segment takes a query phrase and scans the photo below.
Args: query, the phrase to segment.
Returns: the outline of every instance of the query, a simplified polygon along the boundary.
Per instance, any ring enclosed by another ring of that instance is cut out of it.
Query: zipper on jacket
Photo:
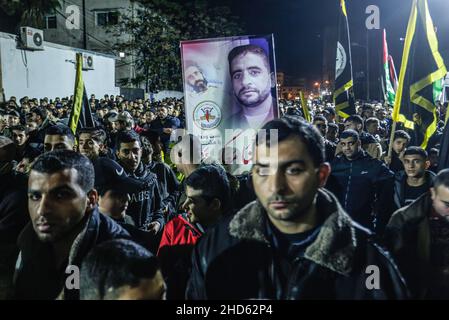
[[[351,161],[350,164],[350,170],[348,180],[347,186],[345,194],[345,199],[344,206],[345,210],[348,210],[348,198],[352,177],[353,161]]]

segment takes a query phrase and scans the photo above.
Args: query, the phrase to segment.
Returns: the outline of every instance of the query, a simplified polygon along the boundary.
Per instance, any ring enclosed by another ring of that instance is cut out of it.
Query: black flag
[[[69,126],[74,134],[76,134],[78,128],[93,127],[95,126],[87,96],[82,76],[82,65],[83,61],[81,53],[76,53],[76,74],[74,96],[74,100],[72,109],[69,120]]]
[[[435,31],[426,0],[413,0],[411,13],[408,24],[402,60],[398,89],[396,95],[393,117],[394,121],[403,123],[406,128],[414,130],[415,136],[415,144],[420,144],[422,148],[426,148],[429,139],[437,129],[437,120],[436,107],[433,95],[433,83],[440,80],[447,74],[443,59],[438,51],[438,43]]]
[[[352,114],[356,113],[354,101],[353,87],[352,66],[348,20],[345,2],[344,0],[340,0],[340,7],[341,7],[339,20],[338,37],[337,46],[336,65],[335,86],[334,99],[336,110],[339,116],[346,118]]]

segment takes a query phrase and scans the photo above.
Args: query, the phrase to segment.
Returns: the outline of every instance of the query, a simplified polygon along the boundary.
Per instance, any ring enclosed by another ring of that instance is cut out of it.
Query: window
[[[118,20],[119,14],[117,11],[111,11],[107,12],[97,12],[96,15],[96,25],[99,26],[109,26],[118,24]]]
[[[56,29],[57,27],[56,15],[52,15],[54,16],[46,16],[45,19],[45,28],[48,29]]]

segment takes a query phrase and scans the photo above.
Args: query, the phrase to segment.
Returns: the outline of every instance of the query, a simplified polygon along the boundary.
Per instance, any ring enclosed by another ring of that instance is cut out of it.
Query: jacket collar
[[[93,246],[98,237],[99,225],[99,211],[96,209],[90,213],[86,213],[88,216],[86,220],[83,219],[84,226],[73,242],[69,254],[68,261],[68,265],[79,265],[81,257],[86,254],[89,249]],[[33,258],[33,255],[38,252],[36,249],[47,244],[40,242],[34,230],[31,221],[22,231],[18,238],[18,245],[21,251],[26,256]]]
[[[310,260],[322,266],[344,275],[348,275],[352,270],[354,253],[357,245],[355,233],[354,223],[338,202],[334,195],[325,189],[319,189],[317,195],[317,210],[327,218],[323,224],[319,233],[315,240],[305,251],[305,258]],[[269,244],[265,229],[266,212],[258,200],[247,205],[236,214],[229,224],[229,231],[230,235],[239,239],[253,240]]]

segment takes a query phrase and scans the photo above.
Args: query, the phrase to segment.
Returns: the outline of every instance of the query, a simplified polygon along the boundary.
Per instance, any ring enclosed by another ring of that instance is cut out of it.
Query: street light
[[[319,82],[315,82],[314,85],[317,89],[318,96],[319,94],[320,96],[320,90],[321,92],[320,87],[321,89],[321,84]]]

